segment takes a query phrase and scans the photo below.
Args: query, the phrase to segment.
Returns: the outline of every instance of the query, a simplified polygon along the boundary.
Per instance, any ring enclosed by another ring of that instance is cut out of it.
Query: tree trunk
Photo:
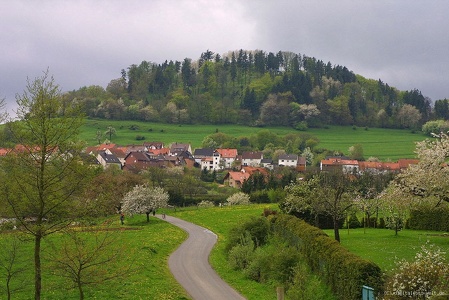
[[[147,222],[151,221],[149,220],[150,212],[146,212],[147,220]]]
[[[334,232],[335,240],[339,242],[340,242],[339,228],[338,223],[338,219],[335,217],[333,217]]]
[[[35,236],[34,258],[35,262],[35,300],[40,300],[41,292],[41,263],[40,252],[42,235],[39,231]]]
[[[80,300],[83,300],[84,298],[84,294],[82,286],[81,280],[78,280],[77,285],[78,283],[78,288],[79,292]]]

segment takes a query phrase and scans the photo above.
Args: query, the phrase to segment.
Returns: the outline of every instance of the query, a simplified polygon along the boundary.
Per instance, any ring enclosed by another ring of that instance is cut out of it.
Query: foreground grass
[[[413,261],[416,254],[426,242],[437,245],[445,252],[449,248],[449,235],[445,235],[441,232],[410,230],[408,229],[400,231],[396,237],[393,230],[385,229],[359,228],[348,230],[344,229],[340,230],[341,244],[350,251],[377,264],[382,270],[388,273],[394,268],[395,262],[401,259],[405,259],[409,261]],[[333,237],[333,230],[324,230],[328,235]],[[449,262],[449,252],[445,253]]]
[[[114,234],[118,234],[119,242],[126,247],[125,257],[122,264],[131,266],[133,272],[112,279],[96,286],[85,286],[85,299],[156,299],[173,300],[190,299],[168,270],[168,256],[186,239],[186,233],[180,229],[160,220],[153,218],[147,224],[145,216],[136,216],[125,220],[125,226],[120,226],[117,217]],[[42,299],[79,299],[79,295],[76,289],[71,288],[73,284],[60,277],[54,276],[48,268],[49,263],[43,260],[43,286]],[[26,282],[24,289],[12,294],[12,299],[32,299],[34,294],[32,252],[33,240],[27,240],[23,247],[24,254],[30,257],[26,271],[18,275],[12,281],[22,281]],[[49,251],[48,242],[52,240],[57,242],[59,233],[56,233],[46,238],[43,245],[43,251]],[[8,246],[5,239],[10,233],[0,235],[0,245],[3,249]],[[5,295],[2,290],[4,284],[2,280],[0,290],[3,300]],[[3,270],[0,275],[4,276]]]
[[[267,127],[261,128],[236,125],[182,125],[155,123],[136,121],[118,121],[87,119],[81,130],[80,138],[90,145],[97,145],[96,135],[97,131],[104,133],[110,125],[116,129],[116,135],[112,136],[112,142],[121,145],[142,144],[143,140],[136,140],[137,135],[145,137],[145,141],[155,141],[162,142],[167,145],[174,142],[189,143],[195,148],[199,148],[203,140],[206,136],[217,132],[221,132],[236,137],[249,137],[263,130],[269,130],[278,135],[283,136],[289,133],[296,133],[300,132],[288,127]],[[415,142],[424,140],[426,136],[421,133],[412,133],[408,130],[371,128],[367,129],[347,126],[330,126],[326,128],[314,128],[302,133],[307,133],[317,137],[321,141],[316,147],[332,150],[337,150],[347,154],[350,147],[356,144],[362,145],[365,158],[373,156],[385,161],[389,160],[394,161],[401,158],[414,158]],[[102,140],[110,137],[104,136]]]

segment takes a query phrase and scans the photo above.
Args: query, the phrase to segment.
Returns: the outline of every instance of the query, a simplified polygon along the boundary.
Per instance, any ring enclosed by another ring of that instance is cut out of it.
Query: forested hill
[[[185,124],[220,124],[231,123],[262,126],[267,125],[291,126],[298,129],[327,125],[350,125],[374,127],[405,128],[418,128],[432,117],[430,98],[425,98],[419,90],[400,91],[379,80],[367,79],[360,75],[356,75],[346,67],[324,62],[316,58],[290,52],[267,53],[260,50],[252,51],[238,50],[222,55],[206,50],[196,61],[186,57],[183,61],[166,61],[161,64],[144,61],[121,70],[121,77],[111,80],[106,88],[95,86],[84,87],[65,95],[67,103],[75,102],[83,104],[87,116],[101,118],[118,120],[123,119]]]

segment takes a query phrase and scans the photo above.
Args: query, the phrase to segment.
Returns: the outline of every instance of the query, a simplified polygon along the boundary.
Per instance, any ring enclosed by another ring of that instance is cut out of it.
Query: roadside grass
[[[136,216],[126,218],[124,226],[120,226],[118,217],[115,225],[110,229],[114,230],[113,234],[117,234],[118,239],[126,248],[123,264],[130,265],[133,271],[129,274],[125,274],[95,286],[84,285],[86,299],[155,299],[174,300],[189,299],[189,297],[173,277],[168,268],[168,257],[187,237],[186,233],[180,229],[156,218],[151,218],[150,222],[146,223],[146,216]],[[48,262],[43,261],[43,280],[42,299],[79,299],[78,291],[72,288],[72,283],[52,274],[48,267]],[[34,294],[34,278],[32,258],[33,254],[32,250],[33,240],[27,239],[22,249],[30,258],[26,272],[20,274],[11,280],[26,280],[27,283],[24,290],[13,293],[12,299],[32,299]],[[43,246],[44,251],[48,251],[48,240],[57,243],[59,232],[45,238]],[[11,233],[0,234],[0,247],[8,247],[6,239]],[[91,233],[93,239],[94,233],[85,232],[87,237]],[[0,274],[4,276],[3,269]]]
[[[365,158],[377,157],[383,161],[395,161],[401,158],[414,158],[415,142],[424,140],[426,136],[420,132],[413,133],[409,130],[352,127],[348,126],[331,126],[324,128],[312,128],[306,131],[297,131],[288,127],[254,127],[235,125],[183,125],[154,123],[138,121],[118,121],[95,119],[87,119],[81,130],[80,138],[90,145],[95,145],[99,142],[95,139],[97,131],[104,133],[110,125],[115,128],[116,134],[112,137],[111,142],[121,145],[141,144],[145,141],[153,141],[162,142],[166,145],[174,142],[185,143],[190,143],[193,149],[200,147],[203,140],[206,136],[217,132],[221,132],[236,137],[248,137],[262,130],[269,130],[278,135],[283,136],[289,133],[306,133],[317,137],[320,141],[316,148],[340,151],[348,155],[348,148],[356,144],[362,145]],[[137,140],[136,136],[143,136],[146,140]],[[102,141],[110,137],[103,136]]]
[[[349,229],[349,234],[347,229],[341,229],[340,234],[341,244],[350,251],[377,264],[384,272],[389,273],[395,266],[395,262],[402,259],[413,261],[416,254],[421,250],[421,246],[427,242],[434,244],[442,249],[442,251],[446,251],[447,260],[449,261],[449,235],[442,232],[413,230],[407,229],[402,230],[395,236],[394,230],[369,228],[358,228],[356,229]],[[334,237],[333,230],[324,230],[329,236]]]
[[[176,212],[166,210],[167,214],[196,224],[206,228],[216,233],[218,237],[218,241],[211,253],[209,260],[215,271],[227,282],[243,295],[247,300],[269,300],[276,299],[276,288],[267,284],[263,284],[247,279],[243,272],[234,270],[229,266],[224,250],[226,243],[226,237],[230,229],[252,217],[257,217],[262,215],[264,208],[269,208],[273,210],[278,210],[278,204],[252,204],[250,205],[244,205],[204,208],[195,208],[191,207],[178,209]]]

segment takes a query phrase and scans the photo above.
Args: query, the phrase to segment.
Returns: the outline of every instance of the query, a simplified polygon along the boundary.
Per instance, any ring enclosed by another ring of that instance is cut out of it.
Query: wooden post
[[[282,287],[278,287],[276,288],[277,296],[277,300],[284,300],[284,288]]]

